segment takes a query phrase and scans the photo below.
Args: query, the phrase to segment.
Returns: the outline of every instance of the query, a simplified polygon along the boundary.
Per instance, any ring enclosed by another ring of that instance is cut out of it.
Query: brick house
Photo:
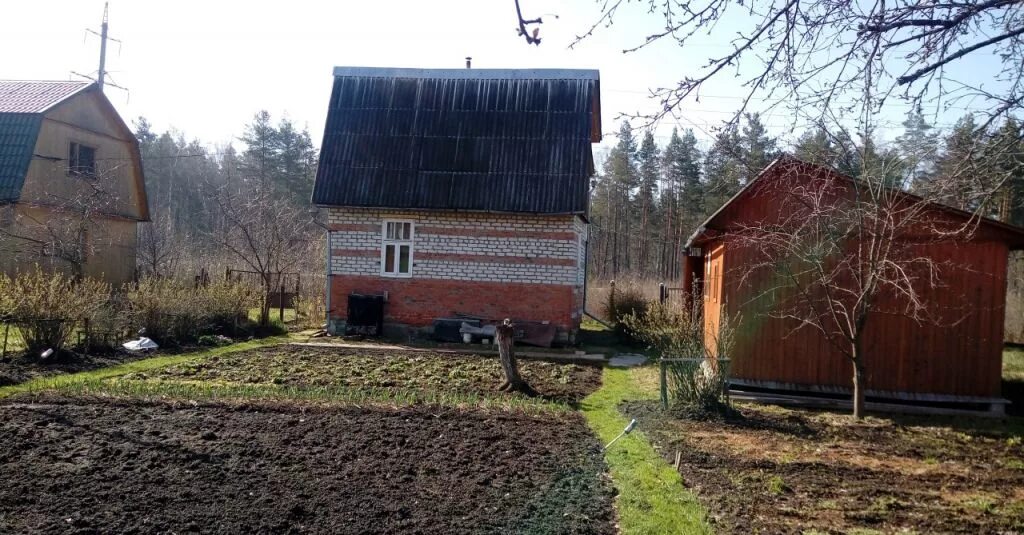
[[[340,332],[346,321],[349,294],[385,295],[384,328],[428,329],[435,319],[471,314],[491,323],[507,316],[522,322],[545,322],[556,327],[558,341],[572,341],[581,321],[585,292],[589,181],[594,169],[591,143],[600,141],[599,74],[590,70],[445,70],[339,67],[334,70],[334,81],[312,202],[328,212],[328,311],[330,332]]]

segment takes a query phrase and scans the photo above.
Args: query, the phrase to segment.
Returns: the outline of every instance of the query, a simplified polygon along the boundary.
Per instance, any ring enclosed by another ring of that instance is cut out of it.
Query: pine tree
[[[933,128],[925,119],[920,106],[909,111],[903,124],[905,132],[896,139],[896,145],[902,158],[905,177],[901,185],[913,191],[927,191],[929,182],[934,171],[935,162],[938,144],[937,139],[937,132],[932,132]]]
[[[965,209],[969,207],[975,186],[969,185],[983,173],[984,153],[986,149],[984,140],[979,138],[977,131],[977,125],[972,115],[968,114],[959,120],[944,141],[944,150],[935,161],[934,179],[918,184],[913,192],[929,197],[958,208]]]
[[[991,138],[987,144],[989,167],[990,172],[979,176],[990,176],[991,183],[983,185],[986,191],[994,191],[995,202],[991,215],[1005,222],[1024,227],[1024,142],[1021,141],[1022,131],[1021,125],[1011,117]]]
[[[655,199],[657,194],[660,162],[660,151],[651,132],[646,131],[637,154],[638,172],[638,189],[636,197],[636,203],[639,214],[639,237],[637,241],[636,268],[639,273],[647,275],[649,269],[651,257],[651,234],[656,213]]]
[[[618,142],[610,151],[604,165],[604,174],[610,188],[610,221],[606,223],[604,230],[611,235],[611,275],[616,278],[621,272],[628,272],[632,266],[632,259],[630,253],[630,207],[634,191],[638,186],[638,174],[636,160],[638,149],[629,121],[624,121],[620,127],[618,135]]]
[[[742,136],[738,147],[740,152],[736,155],[744,166],[744,172],[741,185],[745,185],[755,178],[759,173],[778,157],[779,153],[776,139],[769,136],[757,113],[745,114],[746,123],[742,130]]]
[[[743,182],[749,176],[747,167],[741,162],[742,152],[742,141],[735,127],[731,126],[719,133],[704,160],[704,216],[709,215],[720,207],[741,189]]]

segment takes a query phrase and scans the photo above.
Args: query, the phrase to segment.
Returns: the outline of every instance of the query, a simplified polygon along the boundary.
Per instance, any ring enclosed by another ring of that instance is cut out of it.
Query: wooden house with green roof
[[[96,84],[83,82],[23,81],[0,81],[0,272],[11,273],[40,266],[81,276],[100,278],[117,285],[133,279],[136,262],[137,223],[150,220],[140,154],[135,136]]]

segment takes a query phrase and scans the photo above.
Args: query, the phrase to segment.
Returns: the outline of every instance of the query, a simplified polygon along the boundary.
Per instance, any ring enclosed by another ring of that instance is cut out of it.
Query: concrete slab
[[[646,363],[648,359],[644,354],[620,353],[608,360],[608,366],[626,368],[640,366]]]

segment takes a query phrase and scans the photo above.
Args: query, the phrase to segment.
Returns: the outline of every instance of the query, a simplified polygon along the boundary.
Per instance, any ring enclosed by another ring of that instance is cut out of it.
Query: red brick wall
[[[496,321],[506,317],[520,320],[548,321],[564,331],[573,330],[578,322],[572,318],[576,298],[572,286],[562,285],[488,282],[431,279],[404,279],[362,276],[332,275],[331,280],[331,319],[342,319],[346,318],[347,296],[352,293],[379,294],[386,291],[389,295],[385,308],[385,322],[427,327],[437,318],[454,316],[455,312],[482,316]]]

